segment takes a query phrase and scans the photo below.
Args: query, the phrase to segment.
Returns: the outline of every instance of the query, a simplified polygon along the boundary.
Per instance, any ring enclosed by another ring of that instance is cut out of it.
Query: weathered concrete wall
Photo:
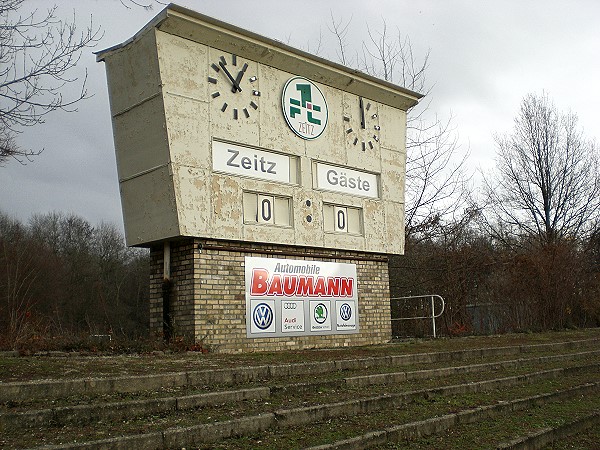
[[[167,19],[148,26],[126,44],[101,53],[100,59],[106,63],[126,237],[128,245],[145,245],[171,238],[192,237],[342,249],[399,255],[404,249],[404,192],[406,149],[406,108],[415,104],[420,96],[405,89],[314,57],[256,36],[245,36],[238,30],[200,16],[190,18],[173,11],[166,11]],[[287,81],[298,75],[308,77],[323,94],[327,105],[327,126],[317,139],[301,139],[287,125],[282,107],[282,90]],[[296,173],[290,180],[280,181],[214,169],[215,157],[223,154],[218,143],[243,146],[248,152],[265,151],[291,159]],[[277,225],[251,222],[244,214],[244,192],[281,196],[289,202],[289,222]],[[354,170],[375,179],[369,195],[359,189],[344,193],[318,185],[315,169],[317,163],[329,164],[340,172]],[[329,205],[357,210],[358,225],[352,233],[326,228]],[[217,64],[226,64],[235,75],[247,63],[239,83],[241,90],[236,92]]]

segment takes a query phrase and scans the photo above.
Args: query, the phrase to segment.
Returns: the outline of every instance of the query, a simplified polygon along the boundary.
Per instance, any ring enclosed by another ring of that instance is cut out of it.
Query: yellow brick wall
[[[172,282],[171,313],[173,320],[173,334],[201,344],[211,351],[225,353],[353,346],[382,343],[391,340],[389,286],[387,256],[379,254],[289,246],[189,238],[171,243],[171,278]],[[245,256],[284,258],[335,262],[356,264],[357,273],[360,331],[356,334],[262,338],[246,338],[246,316],[244,265]],[[162,303],[163,261],[163,248],[161,244],[151,248],[150,328],[159,335],[162,331],[163,315]]]

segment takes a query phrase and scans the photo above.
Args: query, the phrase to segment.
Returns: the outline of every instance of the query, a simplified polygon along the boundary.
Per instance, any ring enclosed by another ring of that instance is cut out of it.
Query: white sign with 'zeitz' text
[[[290,183],[290,157],[285,155],[264,151],[249,147],[226,143],[218,141],[212,141],[213,170],[215,171],[256,178],[270,181]]]
[[[316,162],[317,188],[322,189],[372,198],[379,198],[378,189],[378,176],[374,174],[370,173],[328,164]]]

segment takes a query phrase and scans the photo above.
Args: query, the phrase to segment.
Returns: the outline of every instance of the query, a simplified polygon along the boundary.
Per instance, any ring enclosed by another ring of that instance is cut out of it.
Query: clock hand
[[[223,69],[227,76],[230,80],[233,86],[232,91],[235,92],[236,90],[240,92],[242,91],[237,82],[232,76],[221,60],[218,65]]]
[[[359,97],[359,103],[361,118],[361,128],[364,129],[366,128],[365,123],[365,116],[363,98],[361,97]]]
[[[244,75],[247,68],[248,68],[248,64],[246,62],[243,67],[239,73],[238,74],[235,80],[235,84],[232,89],[232,92],[235,92],[238,88],[241,92],[241,88],[239,86],[240,83]],[[236,87],[237,85],[237,89]]]

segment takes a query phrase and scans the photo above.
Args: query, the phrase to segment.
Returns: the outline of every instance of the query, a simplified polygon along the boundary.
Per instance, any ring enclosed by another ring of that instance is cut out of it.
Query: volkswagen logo
[[[352,310],[351,306],[347,303],[343,303],[340,308],[340,316],[344,321],[348,321],[351,318],[352,314]]]
[[[271,308],[268,304],[264,303],[260,303],[254,308],[253,315],[253,319],[254,323],[259,329],[263,330],[268,329],[271,325],[273,321],[273,313]]]
[[[327,319],[328,315],[328,311],[326,306],[322,303],[320,303],[315,306],[313,313],[315,321],[319,324],[323,324]]]

